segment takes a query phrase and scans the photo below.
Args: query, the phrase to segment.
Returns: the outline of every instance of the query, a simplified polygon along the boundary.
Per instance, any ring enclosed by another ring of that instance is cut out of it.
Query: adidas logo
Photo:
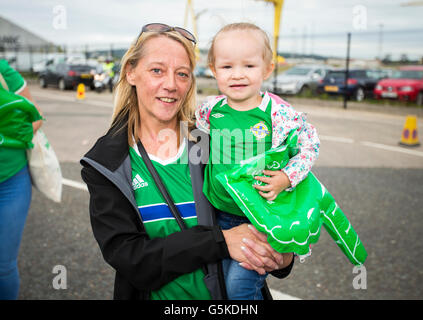
[[[224,117],[224,115],[220,113],[216,113],[212,115],[214,118],[219,118]]]
[[[132,183],[133,190],[136,190],[143,187],[147,187],[148,186],[148,182],[146,182],[137,174],[133,180]]]

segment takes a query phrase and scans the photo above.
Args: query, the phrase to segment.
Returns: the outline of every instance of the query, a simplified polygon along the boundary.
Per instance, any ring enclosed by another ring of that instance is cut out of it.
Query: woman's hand
[[[43,122],[43,120],[38,120],[32,123],[33,129],[34,135],[38,129],[42,126]]]
[[[39,112],[42,117],[42,112],[41,110],[35,102],[29,90],[28,86],[24,86],[26,87],[18,94],[26,98],[31,101]],[[43,120],[42,119],[32,123],[33,129],[34,135],[38,129],[42,126],[43,122]]]
[[[270,272],[276,270],[282,269],[288,266],[292,261],[293,257],[293,253],[278,253],[271,247],[267,241],[267,237],[265,234],[261,233],[252,225],[247,225],[253,232],[261,241],[261,244],[265,247],[270,251],[278,264],[275,266],[264,268],[266,272]],[[255,270],[254,267],[247,263],[242,262],[240,265],[245,268],[251,270]],[[254,246],[254,242],[249,248],[253,251]]]
[[[244,224],[227,230],[223,230],[223,232],[231,258],[239,262],[241,266],[247,269],[257,271],[260,275],[274,270],[281,269],[281,265],[284,264],[284,259],[283,255],[273,250],[267,242],[266,235],[259,232],[251,224]]]

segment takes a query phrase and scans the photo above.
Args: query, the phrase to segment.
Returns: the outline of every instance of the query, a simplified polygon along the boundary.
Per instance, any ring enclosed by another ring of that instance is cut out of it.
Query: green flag
[[[268,243],[278,252],[294,252],[300,255],[305,255],[309,253],[310,244],[318,242],[322,224],[343,252],[354,265],[362,265],[367,257],[367,253],[361,241],[345,215],[323,184],[310,172],[307,177],[291,191],[282,191],[274,201],[268,201],[260,195],[252,184],[262,183],[253,178],[258,175],[263,175],[262,170],[280,170],[285,167],[291,157],[298,153],[297,132],[293,129],[283,145],[244,161],[231,170],[218,174],[217,178],[251,222],[259,231],[267,234]]]

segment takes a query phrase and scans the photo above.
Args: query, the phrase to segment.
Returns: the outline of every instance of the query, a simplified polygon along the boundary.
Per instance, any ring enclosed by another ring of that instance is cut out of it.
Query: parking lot
[[[308,121],[315,125],[321,139],[320,156],[313,171],[331,193],[351,222],[365,246],[368,253],[365,269],[357,272],[323,229],[319,242],[311,248],[314,254],[303,263],[297,261],[291,274],[287,279],[279,280],[270,276],[268,282],[276,298],[323,299],[423,299],[423,261],[423,243],[420,238],[423,222],[423,147],[405,148],[398,145],[407,114],[414,113],[415,109],[360,107],[353,104],[345,111],[341,104],[307,99],[291,99],[295,109],[308,113]],[[59,158],[65,182],[62,203],[54,203],[35,190],[21,245],[19,264],[21,279],[20,299],[112,299],[114,272],[104,261],[91,231],[88,209],[89,196],[81,179],[79,160],[107,129],[110,122],[112,110],[112,95],[107,92],[99,93],[88,91],[84,100],[77,101],[75,91],[60,91],[54,88],[42,89],[35,85],[29,85],[32,95],[43,111],[46,120],[43,128]],[[66,271],[66,289],[54,289],[53,281],[57,274],[53,272],[54,266],[63,266]],[[353,284],[358,275],[366,285],[359,288]],[[423,122],[419,119],[418,127],[423,128]],[[421,111],[417,111],[421,120]]]

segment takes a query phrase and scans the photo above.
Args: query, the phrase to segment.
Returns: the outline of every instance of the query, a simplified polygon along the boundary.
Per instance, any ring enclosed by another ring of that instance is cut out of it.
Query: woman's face
[[[190,88],[192,83],[190,62],[189,57],[183,45],[176,41],[163,36],[159,36],[148,40],[144,45],[146,50],[144,56],[139,61],[136,67],[127,70],[127,81],[136,88],[140,113],[141,121],[147,122],[152,125],[168,125],[177,121],[177,115]]]

